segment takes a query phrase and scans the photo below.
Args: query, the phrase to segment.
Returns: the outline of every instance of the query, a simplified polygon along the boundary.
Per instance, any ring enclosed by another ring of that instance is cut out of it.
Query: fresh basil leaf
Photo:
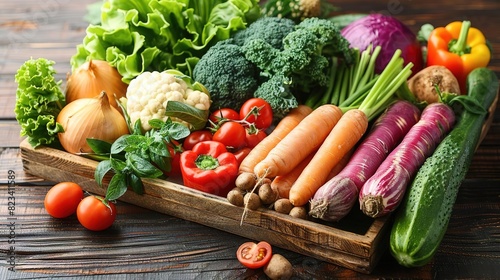
[[[128,177],[128,182],[133,191],[138,194],[142,195],[144,192],[142,180],[137,176],[135,174],[131,173]]]
[[[130,137],[130,135],[123,135],[120,137],[112,143],[110,150],[111,154],[116,154],[120,153],[126,149],[128,145],[127,140],[128,137]]]
[[[125,171],[127,170],[127,166],[126,162],[123,161],[115,158],[111,158],[109,159],[111,167],[115,172],[120,172]]]
[[[111,152],[111,148],[112,144],[108,142],[99,139],[91,138],[87,138],[86,141],[89,146],[95,154],[99,154],[104,155],[108,154]]]
[[[126,178],[125,174],[121,173],[116,173],[111,179],[107,189],[107,191],[105,196],[106,200],[115,200],[122,196],[127,190],[127,185]]]
[[[133,154],[128,154],[127,159],[127,164],[133,171],[136,175],[142,178],[155,178],[160,177],[164,173],[156,167],[147,160],[137,155]]]
[[[162,142],[154,142],[149,146],[149,150],[154,154],[156,154],[163,157],[169,157],[170,155],[169,151],[165,143],[166,142],[160,141]]]
[[[208,119],[209,111],[207,110],[201,110],[194,107],[185,103],[177,101],[168,101],[167,103],[165,115],[171,117],[175,117],[187,122],[191,125],[193,130],[198,130],[204,128]]]
[[[152,119],[148,121],[148,124],[154,129],[160,129],[164,126],[165,122],[161,120],[157,119]]]
[[[102,181],[105,175],[111,170],[112,170],[111,161],[109,160],[106,160],[99,162],[94,173],[94,177],[99,186],[102,186]]]

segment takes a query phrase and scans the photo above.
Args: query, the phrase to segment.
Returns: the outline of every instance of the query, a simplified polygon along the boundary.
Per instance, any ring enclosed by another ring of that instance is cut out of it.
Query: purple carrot
[[[329,221],[338,221],[350,212],[358,196],[359,191],[367,179],[371,177],[386,157],[401,141],[408,132],[412,126],[416,124],[420,117],[420,110],[408,101],[397,101],[388,108],[377,120],[370,132],[357,148],[348,163],[342,170],[342,171],[327,182],[316,192],[311,202],[311,207],[309,214],[313,217]]]
[[[372,177],[367,180],[361,189],[359,196],[359,201],[361,209],[365,214],[371,217],[379,217],[387,214],[393,211],[400,203],[408,185],[415,174],[428,156],[432,154],[438,144],[451,129],[455,122],[455,115],[453,111],[449,106],[442,103],[434,103],[427,106],[423,111],[419,122],[413,126],[401,142],[388,156],[383,162]]]

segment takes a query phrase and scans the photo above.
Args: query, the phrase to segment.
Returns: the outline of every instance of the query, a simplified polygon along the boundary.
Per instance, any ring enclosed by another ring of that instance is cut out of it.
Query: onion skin
[[[75,154],[82,153],[90,153],[92,150],[87,143],[86,138],[94,138],[112,143],[118,138],[123,135],[129,133],[127,124],[121,113],[115,108],[110,105],[107,95],[103,92],[94,98],[84,98],[76,100],[68,104],[62,109],[57,118],[57,122],[63,126],[64,132],[58,134],[59,141],[63,147],[67,152]]]
[[[67,78],[66,93],[66,102],[68,104],[78,99],[85,98],[92,98],[98,96],[103,91],[107,93],[110,104],[115,108],[119,109],[117,102],[121,97],[125,97],[128,85],[122,81],[122,77],[119,73],[116,68],[112,67],[108,62],[100,60],[90,60],[79,67]]]
[[[401,49],[401,56],[404,59],[405,65],[412,61],[413,65],[412,72],[415,73],[419,71],[423,68],[423,60],[422,49],[415,34],[405,25],[400,21],[394,17],[381,14],[370,14],[351,23],[340,32],[350,43],[351,47],[357,48],[361,51],[365,50],[371,43],[374,47],[381,46],[381,51],[376,61],[375,70],[376,73],[381,73],[397,49]]]

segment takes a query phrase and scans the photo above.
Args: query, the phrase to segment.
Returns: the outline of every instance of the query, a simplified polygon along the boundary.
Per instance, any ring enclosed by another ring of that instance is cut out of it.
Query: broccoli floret
[[[220,108],[231,108],[238,110],[247,99],[252,98],[254,92],[258,86],[258,81],[259,71],[253,63],[246,59],[239,46],[234,44],[232,40],[230,39],[218,43],[210,48],[205,55],[203,55],[196,65],[193,71],[193,76],[194,80],[204,85],[210,93],[212,102],[210,110],[214,111]]]
[[[332,77],[329,74],[330,66],[330,59],[334,56],[342,57],[348,64],[353,61],[353,55],[348,42],[341,34],[339,29],[331,22],[325,19],[313,18],[309,18],[296,25],[295,29],[283,38],[283,50],[275,48],[270,44],[263,40],[254,40],[246,42],[241,48],[246,58],[256,65],[264,76],[271,77],[274,75],[281,75],[287,78],[291,81],[290,90],[296,97],[305,97],[311,91],[326,86]]]
[[[294,30],[295,26],[295,22],[291,20],[286,18],[270,17],[261,17],[256,21],[251,24],[245,29],[238,31],[234,36],[234,42],[242,47],[246,43],[252,41],[256,39],[261,39],[268,43],[273,47],[277,49],[283,49],[282,41],[284,37]]]
[[[281,74],[277,74],[272,76],[261,84],[255,92],[253,96],[261,98],[267,101],[271,106],[273,110],[273,116],[278,119],[282,118],[293,108],[298,107],[298,101],[292,93],[289,87],[292,81],[288,78]]]

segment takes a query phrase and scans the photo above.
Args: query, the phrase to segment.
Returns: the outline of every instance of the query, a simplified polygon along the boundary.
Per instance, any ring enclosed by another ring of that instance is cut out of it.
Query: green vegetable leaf
[[[112,170],[111,161],[109,160],[106,160],[99,162],[94,173],[94,177],[99,186],[102,186],[102,181],[104,177],[108,172]]]
[[[137,176],[144,178],[155,178],[159,177],[164,174],[163,173],[162,171],[157,168],[147,160],[135,154],[128,154],[127,157],[127,164],[133,171]]]
[[[201,110],[189,105],[182,102],[176,101],[169,101],[167,103],[165,115],[167,116],[174,117],[178,118],[189,123],[193,126],[192,130],[198,130],[204,128],[206,124],[208,118],[209,112],[208,110]]]
[[[175,0],[160,1],[154,0],[115,0],[103,2],[100,17],[100,24],[90,24],[82,44],[78,45],[76,54],[70,59],[73,70],[91,58],[108,61],[112,66],[116,67],[126,83],[145,71],[163,71],[169,69],[177,69],[189,76],[193,76],[191,72],[200,57],[215,43],[228,38],[237,31],[245,28],[251,22],[257,19],[260,15],[258,0],[197,1]]]
[[[130,186],[135,193],[139,194],[143,194],[144,191],[143,186],[142,180],[139,177],[132,173],[133,174],[129,174],[128,181]]]
[[[41,145],[59,145],[57,134],[64,131],[62,125],[56,122],[57,116],[65,104],[65,97],[60,87],[62,81],[56,81],[54,76],[56,72],[52,66],[56,63],[43,58],[27,60],[18,70],[15,76],[15,80],[18,85],[16,93],[16,102],[14,111],[17,120],[21,127],[21,136],[27,136],[31,146],[36,148]]]
[[[110,153],[112,144],[108,142],[99,139],[91,138],[87,138],[86,141],[89,146],[95,154],[108,154]]]
[[[116,173],[111,179],[109,184],[107,190],[105,197],[106,200],[115,200],[122,196],[127,190],[127,183],[125,174],[121,173]]]

